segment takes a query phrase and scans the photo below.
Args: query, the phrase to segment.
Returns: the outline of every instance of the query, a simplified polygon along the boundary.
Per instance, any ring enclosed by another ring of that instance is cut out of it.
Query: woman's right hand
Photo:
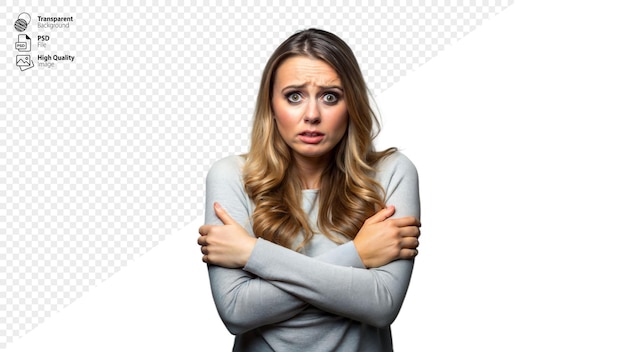
[[[353,241],[357,251],[364,265],[368,268],[376,268],[398,259],[410,259],[415,257],[418,253],[417,248],[419,244],[418,240],[420,233],[419,227],[422,225],[416,217],[406,217],[389,219],[395,212],[395,206],[388,206],[367,219],[356,236]]]

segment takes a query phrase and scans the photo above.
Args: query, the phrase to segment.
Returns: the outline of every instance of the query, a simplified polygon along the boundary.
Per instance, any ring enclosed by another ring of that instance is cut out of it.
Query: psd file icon
[[[34,67],[34,64],[31,59],[30,55],[17,55],[16,58],[16,65],[23,71],[24,71],[33,67]]]
[[[23,52],[29,52],[31,49],[31,38],[26,34],[21,34],[19,35],[18,36],[18,40],[15,44],[15,47],[18,51]]]

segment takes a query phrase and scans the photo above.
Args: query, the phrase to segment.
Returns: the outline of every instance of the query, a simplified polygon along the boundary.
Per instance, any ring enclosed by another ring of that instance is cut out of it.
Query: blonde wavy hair
[[[368,91],[357,61],[350,47],[336,35],[319,29],[308,29],[294,34],[281,44],[270,57],[263,72],[257,99],[252,131],[250,149],[243,168],[243,178],[246,192],[255,204],[255,209],[252,215],[252,228],[256,236],[292,249],[295,237],[301,232],[304,238],[295,250],[299,251],[312,239],[314,232],[301,206],[301,201],[303,186],[292,161],[292,152],[278,132],[273,115],[271,103],[275,75],[278,68],[286,58],[301,55],[324,61],[336,71],[342,82],[348,115],[348,127],[345,135],[332,152],[331,160],[322,175],[318,192],[319,210],[317,226],[320,232],[338,244],[355,237],[366,219],[384,207],[384,189],[373,179],[378,160],[396,151],[394,147],[381,152],[374,151],[373,140],[379,131],[380,125],[369,102]]]

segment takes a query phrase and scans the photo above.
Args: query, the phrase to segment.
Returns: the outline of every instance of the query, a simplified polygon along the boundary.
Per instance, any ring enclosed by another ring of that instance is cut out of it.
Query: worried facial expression
[[[324,61],[304,56],[296,56],[286,59],[276,70],[274,82],[272,89],[272,107],[279,133],[283,139],[292,150],[297,161],[318,161],[328,156],[330,151],[340,142],[346,131],[348,123],[348,114],[341,80],[335,70]]]

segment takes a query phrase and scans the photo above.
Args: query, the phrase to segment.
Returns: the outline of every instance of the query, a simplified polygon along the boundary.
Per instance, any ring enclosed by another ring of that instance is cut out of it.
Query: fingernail
[[[220,209],[220,210],[222,209],[221,205],[217,202],[214,202],[214,208],[216,209]]]

